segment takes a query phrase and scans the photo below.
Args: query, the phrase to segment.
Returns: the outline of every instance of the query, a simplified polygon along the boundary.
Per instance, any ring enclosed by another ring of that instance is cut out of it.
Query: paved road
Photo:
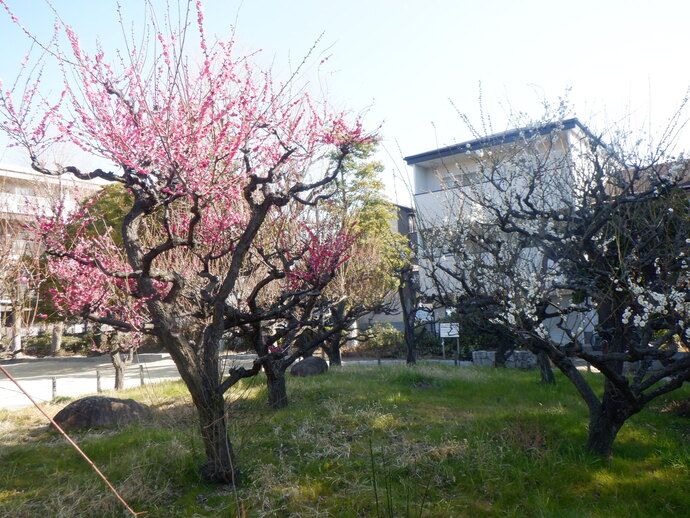
[[[97,370],[101,375],[101,386],[103,390],[111,390],[114,385],[114,372],[109,356],[100,356],[96,357],[73,357],[41,359],[27,358],[0,362],[3,366],[38,403],[47,402],[52,399],[52,377],[56,379],[56,395],[70,397],[97,392]],[[145,383],[167,379],[175,379],[179,377],[176,369],[168,355],[156,354],[139,354],[139,362],[144,368]],[[16,409],[31,405],[29,399],[0,371],[0,409]],[[140,369],[138,364],[130,364],[127,369],[125,377],[125,387],[132,387],[140,384]]]
[[[52,377],[56,378],[57,396],[73,397],[97,392],[97,370],[101,375],[101,386],[103,390],[111,390],[114,385],[114,371],[108,355],[95,357],[35,358],[28,358],[4,361],[0,363],[38,403],[49,402],[52,398]],[[162,354],[140,354],[135,358],[135,362],[127,367],[125,378],[125,387],[132,387],[140,385],[140,373],[142,369],[145,384],[166,380],[179,379],[177,369],[167,353]],[[18,409],[32,404],[26,396],[0,371],[0,409]],[[246,362],[252,357],[247,355],[234,355],[226,361]]]

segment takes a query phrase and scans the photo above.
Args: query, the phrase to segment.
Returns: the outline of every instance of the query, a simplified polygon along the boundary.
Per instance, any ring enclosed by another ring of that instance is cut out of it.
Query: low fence
[[[99,393],[103,391],[102,376],[101,369],[97,369],[95,373],[95,383],[96,391]],[[51,376],[52,388],[52,400],[56,399],[59,395],[58,382],[59,378],[55,376]],[[145,382],[144,365],[140,364],[139,367],[139,376],[140,386],[144,386]],[[106,387],[106,390],[110,390],[115,387]],[[111,372],[112,372],[112,369],[107,369]],[[112,381],[112,377],[108,378]],[[70,382],[72,380],[64,380]]]

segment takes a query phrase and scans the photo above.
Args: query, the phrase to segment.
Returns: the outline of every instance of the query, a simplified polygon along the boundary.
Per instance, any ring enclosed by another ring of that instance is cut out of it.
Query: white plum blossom
[[[535,333],[541,338],[547,340],[550,338],[550,334],[547,328],[544,324],[545,323],[540,323],[535,329]]]
[[[628,324],[629,320],[632,315],[632,310],[629,305],[624,311],[622,316],[621,321],[624,324]]]

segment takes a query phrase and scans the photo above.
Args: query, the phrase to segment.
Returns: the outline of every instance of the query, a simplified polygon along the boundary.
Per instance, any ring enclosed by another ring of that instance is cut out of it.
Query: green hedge
[[[61,350],[67,353],[76,354],[87,354],[91,353],[93,344],[94,337],[93,333],[86,333],[79,336],[63,335]],[[25,353],[37,356],[49,356],[51,348],[52,338],[51,334],[47,333],[38,336],[25,338],[23,342],[23,349]]]

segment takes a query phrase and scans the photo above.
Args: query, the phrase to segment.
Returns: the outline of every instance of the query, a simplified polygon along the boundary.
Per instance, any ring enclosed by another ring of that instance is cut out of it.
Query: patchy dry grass
[[[621,432],[610,463],[581,453],[586,436],[586,410],[566,380],[559,378],[556,387],[539,386],[536,373],[423,365],[411,369],[400,366],[342,368],[320,377],[289,380],[290,408],[276,412],[267,408],[262,380],[250,380],[229,397],[230,432],[243,472],[242,486],[238,490],[207,485],[196,475],[203,451],[188,393],[180,383],[169,383],[125,391],[127,395],[154,407],[152,420],[126,430],[82,432],[75,437],[135,509],[160,517],[321,517],[494,517],[645,517],[682,516],[690,504],[687,488],[690,481],[690,421],[662,409],[675,407],[669,399],[635,417]],[[0,412],[0,516],[26,517],[123,516],[120,506],[84,463],[55,433],[48,432],[37,411]],[[53,415],[63,404],[48,409]]]

